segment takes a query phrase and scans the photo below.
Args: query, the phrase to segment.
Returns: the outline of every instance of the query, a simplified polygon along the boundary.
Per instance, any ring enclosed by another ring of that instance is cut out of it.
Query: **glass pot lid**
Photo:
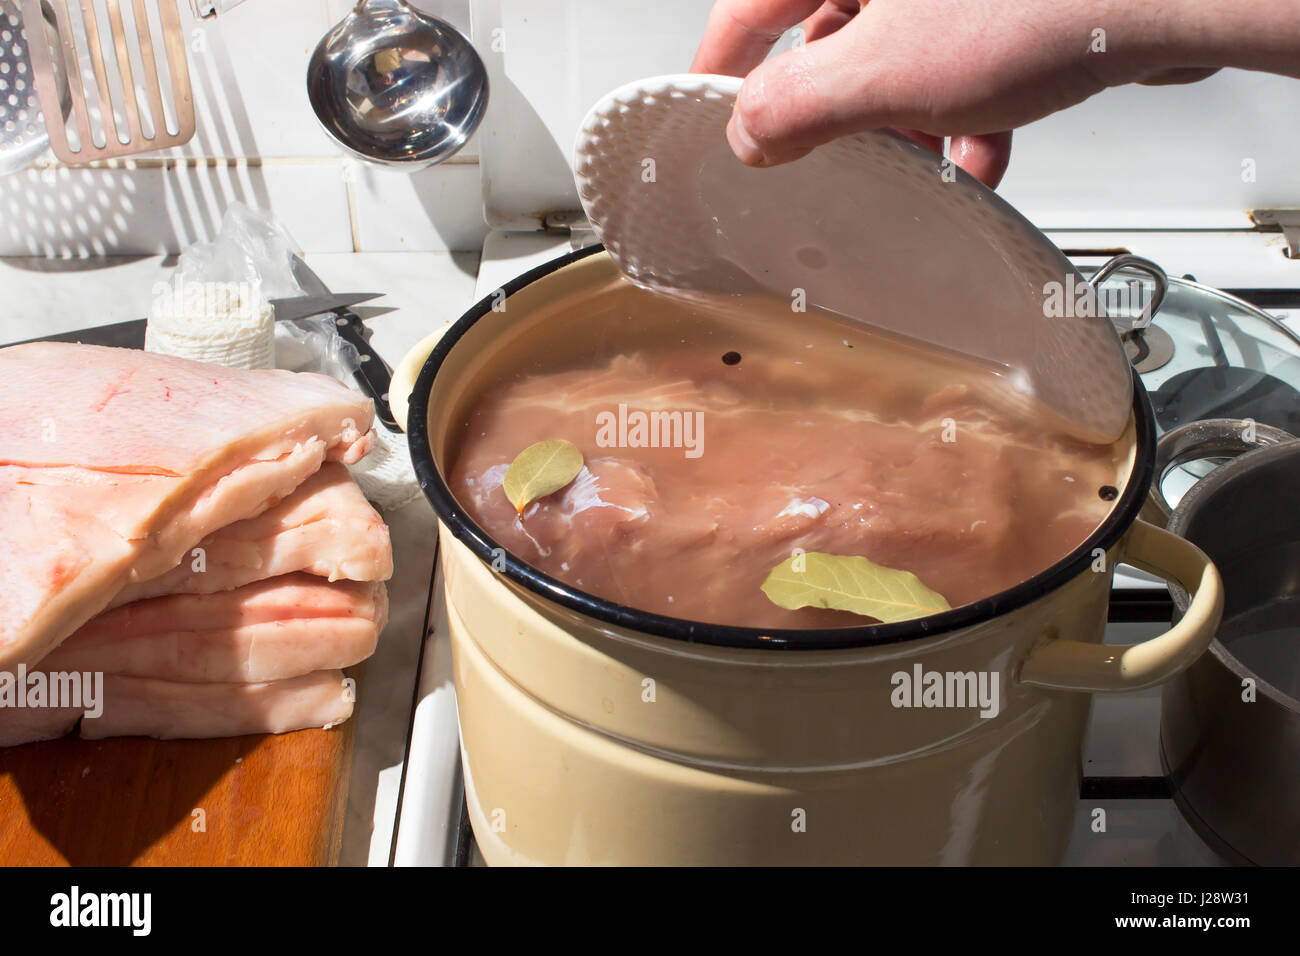
[[[1151,396],[1158,430],[1162,433],[1185,423],[1212,418],[1248,418],[1295,434],[1300,433],[1300,337],[1279,321],[1242,300],[1193,281],[1169,278],[1165,298],[1148,331],[1128,332],[1131,316],[1115,315],[1116,324],[1124,330],[1124,341]]]
[[[1150,296],[1151,277],[1123,270],[1102,287],[1102,297],[1129,355],[1149,394],[1158,435],[1193,422],[1215,419],[1246,420],[1300,437],[1300,336],[1274,317],[1236,297],[1188,279],[1167,277],[1164,298],[1149,325],[1143,328],[1138,312],[1123,303],[1144,301]],[[1165,494],[1173,504],[1199,478],[1207,474],[1223,459],[1214,458],[1187,463],[1171,471],[1165,480]],[[1116,284],[1136,294],[1116,297]]]

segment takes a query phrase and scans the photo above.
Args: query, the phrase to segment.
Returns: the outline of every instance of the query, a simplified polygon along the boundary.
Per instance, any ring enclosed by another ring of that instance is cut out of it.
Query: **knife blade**
[[[374,401],[376,417],[389,431],[399,434],[403,432],[396,420],[388,403],[388,394],[391,384],[392,370],[372,347],[366,335],[363,320],[345,306],[329,310],[335,315],[334,324],[339,335],[357,350],[361,362],[353,375],[359,386]],[[328,286],[296,255],[291,262],[291,270],[300,287],[312,294],[324,296],[329,294]]]
[[[384,293],[367,293],[331,294],[327,291],[322,294],[314,294],[269,300],[274,309],[276,321],[296,320],[310,317],[363,303],[381,297]]]
[[[61,333],[57,333],[7,344],[14,345],[40,341],[63,342],[143,349],[144,345],[147,319],[135,319]],[[284,321],[302,319],[369,301],[379,297],[384,293],[357,293],[333,295],[327,292],[270,300],[277,321]]]

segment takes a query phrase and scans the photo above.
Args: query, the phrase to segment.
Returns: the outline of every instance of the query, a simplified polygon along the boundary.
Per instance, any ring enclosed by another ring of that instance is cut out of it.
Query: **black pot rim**
[[[1135,369],[1132,373],[1137,447],[1132,473],[1113,509],[1083,544],[1049,568],[1013,587],[976,602],[931,616],[896,623],[820,629],[764,629],[697,622],[646,612],[587,594],[530,566],[497,543],[467,515],[451,493],[433,459],[428,434],[428,401],[436,374],[455,345],[479,318],[491,311],[494,303],[570,264],[603,251],[603,246],[595,245],[555,258],[521,275],[475,304],[448,330],[424,362],[409,399],[408,443],[414,469],[424,494],[451,533],[485,563],[505,563],[501,573],[530,592],[597,621],[644,634],[691,643],[743,649],[836,650],[881,646],[943,635],[1014,611],[1063,586],[1092,565],[1095,549],[1109,550],[1131,526],[1145,501],[1154,470],[1155,424],[1147,393]]]

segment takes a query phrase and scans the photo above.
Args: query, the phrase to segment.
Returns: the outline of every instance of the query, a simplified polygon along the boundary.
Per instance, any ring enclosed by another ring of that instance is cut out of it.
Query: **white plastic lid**
[[[724,130],[742,80],[723,76],[673,75],[640,80],[611,91],[589,112],[578,135],[573,162],[578,192],[591,224],[625,275],[651,288],[702,293],[766,292],[806,302],[906,338],[986,363],[1006,379],[1011,394],[1037,399],[1079,438],[1107,443],[1121,436],[1129,419],[1132,391],[1129,365],[1114,327],[1103,315],[1070,315],[1085,281],[1061,252],[1039,231],[991,190],[929,150],[888,130],[851,135],[821,147],[796,162],[767,169],[746,168],[731,153]],[[1064,316],[1044,306],[1049,301],[1064,307]]]

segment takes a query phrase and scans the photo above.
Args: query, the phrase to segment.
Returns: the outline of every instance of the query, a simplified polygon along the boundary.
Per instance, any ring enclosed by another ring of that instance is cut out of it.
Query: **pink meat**
[[[184,682],[211,683],[265,682],[350,666],[372,655],[387,618],[386,588],[379,582],[329,581],[309,574],[295,573],[212,594],[179,594],[147,599],[104,612],[88,622],[41,662],[42,670],[93,672]]]
[[[861,625],[861,616],[821,609],[784,610],[759,590],[769,571],[799,550],[864,556],[880,565],[912,571],[956,607],[1006,589],[1041,571],[1082,542],[1110,507],[1097,492],[1116,478],[1114,450],[1068,442],[1034,424],[996,416],[965,384],[923,380],[911,391],[854,370],[792,362],[788,353],[750,348],[737,370],[699,349],[662,349],[615,358],[602,368],[521,376],[486,390],[471,410],[449,483],[474,520],[512,552],[557,578],[619,603],[679,618],[763,627]],[[582,473],[562,491],[535,502],[519,517],[501,487],[507,466],[521,450],[538,440],[563,438],[574,442],[586,458]],[[598,417],[619,407],[703,414],[703,442],[697,457],[687,457],[684,447],[608,447],[597,427]]]
[[[110,608],[161,595],[187,593],[213,593],[237,588],[249,583],[302,570],[329,580],[382,581],[392,576],[392,558],[389,531],[382,518],[367,501],[345,466],[330,461],[278,504],[259,515],[222,528],[202,540],[176,568],[154,579],[126,586],[111,602]]]
[[[68,734],[82,717],[83,709],[74,707],[39,707],[35,708],[5,708],[0,711],[0,747],[8,747],[33,742],[57,739]]]
[[[80,735],[90,740],[126,736],[143,736],[164,739],[201,739],[267,733],[281,733],[310,728],[329,728],[347,720],[352,712],[354,695],[341,670],[324,670],[288,679],[262,683],[220,683],[196,684],[107,675],[104,682],[104,705],[101,717],[82,719]]]
[[[129,583],[148,580],[173,569],[198,542],[219,528],[260,513],[288,495],[327,460],[355,463],[371,446],[372,403],[328,377],[279,371],[234,370],[132,350],[58,343],[37,343],[0,349],[0,607],[0,668],[37,661],[103,608]]]

